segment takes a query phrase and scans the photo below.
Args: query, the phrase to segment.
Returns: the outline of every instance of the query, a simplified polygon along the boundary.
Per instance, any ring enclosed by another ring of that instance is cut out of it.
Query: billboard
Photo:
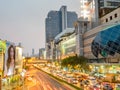
[[[22,71],[23,62],[22,57],[22,50],[23,50],[21,46],[15,46],[15,44],[11,42],[3,40],[0,40],[0,76],[4,76],[3,77],[7,76],[11,76],[15,74],[20,74]]]
[[[11,87],[11,90],[13,90],[13,88],[16,90],[15,88],[19,86],[21,82],[22,83],[23,83],[21,75],[22,69],[22,48],[19,46],[15,46],[15,44],[11,42],[7,41],[6,41],[4,45],[5,46],[7,47],[4,47],[4,54],[2,60],[4,62],[0,62],[2,71],[2,77],[3,75],[2,80],[2,89],[4,88],[6,90],[10,89],[10,86],[12,85],[15,87]]]
[[[16,50],[14,44],[10,42],[6,42],[6,48],[4,62],[4,67],[3,65],[4,72],[4,76],[11,76],[15,74],[15,61],[16,59],[15,54]]]
[[[22,71],[22,47],[16,46],[15,45],[15,44],[10,42],[6,42],[6,49],[5,54],[4,65],[3,69],[4,67],[4,76],[11,76],[15,74],[20,74]]]

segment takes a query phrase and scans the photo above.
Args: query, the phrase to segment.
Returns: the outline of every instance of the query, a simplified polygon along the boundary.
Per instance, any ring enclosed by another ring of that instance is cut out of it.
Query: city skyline
[[[76,11],[76,12],[79,16],[79,0],[74,1],[72,0],[60,0],[59,2],[54,0],[53,1],[45,0],[46,1],[41,0],[37,0],[33,2],[32,0],[23,0],[17,1],[13,0],[9,1],[10,0],[3,0],[5,1],[0,1],[0,35],[0,39],[5,40],[7,40],[13,42],[17,44],[20,42],[21,42],[23,47],[24,47],[24,53],[27,54],[27,53],[31,54],[31,49],[33,48],[35,49],[35,53],[38,53],[39,49],[45,47],[45,19],[47,15],[47,13],[51,10],[58,10],[62,5],[66,5],[67,6],[69,11]],[[49,3],[55,3],[55,5],[49,5]]]

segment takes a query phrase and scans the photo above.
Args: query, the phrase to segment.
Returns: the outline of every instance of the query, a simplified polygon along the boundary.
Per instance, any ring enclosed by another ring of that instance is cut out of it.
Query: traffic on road
[[[102,77],[95,77],[84,73],[78,72],[73,72],[65,71],[61,69],[55,68],[54,69],[49,66],[45,66],[41,65],[37,64],[39,65],[35,65],[33,66],[37,67],[46,72],[52,74],[52,75],[61,79],[78,87],[83,89],[84,90],[120,90],[120,83],[116,83],[104,82],[104,77],[100,76]]]

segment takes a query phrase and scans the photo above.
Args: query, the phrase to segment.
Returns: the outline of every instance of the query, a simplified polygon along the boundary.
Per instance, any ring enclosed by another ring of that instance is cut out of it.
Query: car
[[[70,83],[70,80],[74,77],[72,76],[64,76],[66,77],[65,80]]]
[[[93,86],[94,90],[101,90],[101,88],[100,84],[96,84]]]
[[[79,81],[75,78],[71,78],[70,81],[70,83],[75,84],[79,83],[77,82]]]
[[[87,80],[80,80],[80,87],[88,87],[89,85],[89,81]]]
[[[62,79],[65,80],[66,78],[65,74],[64,76],[63,74]]]
[[[90,87],[89,86],[89,90],[102,90],[100,88],[95,85]]]
[[[103,86],[103,90],[113,90],[113,88],[110,84],[106,84]]]
[[[26,75],[25,73],[25,78],[30,77],[30,74],[28,72]]]
[[[90,85],[94,85],[98,82],[96,80],[88,80]]]

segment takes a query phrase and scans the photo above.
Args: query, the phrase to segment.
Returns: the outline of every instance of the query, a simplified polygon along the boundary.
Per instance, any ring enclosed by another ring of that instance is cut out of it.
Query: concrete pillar
[[[84,43],[83,36],[86,31],[87,31],[89,26],[88,25],[89,22],[87,21],[82,20],[78,20],[76,26],[75,24],[76,36],[76,52],[78,56],[84,56]]]

